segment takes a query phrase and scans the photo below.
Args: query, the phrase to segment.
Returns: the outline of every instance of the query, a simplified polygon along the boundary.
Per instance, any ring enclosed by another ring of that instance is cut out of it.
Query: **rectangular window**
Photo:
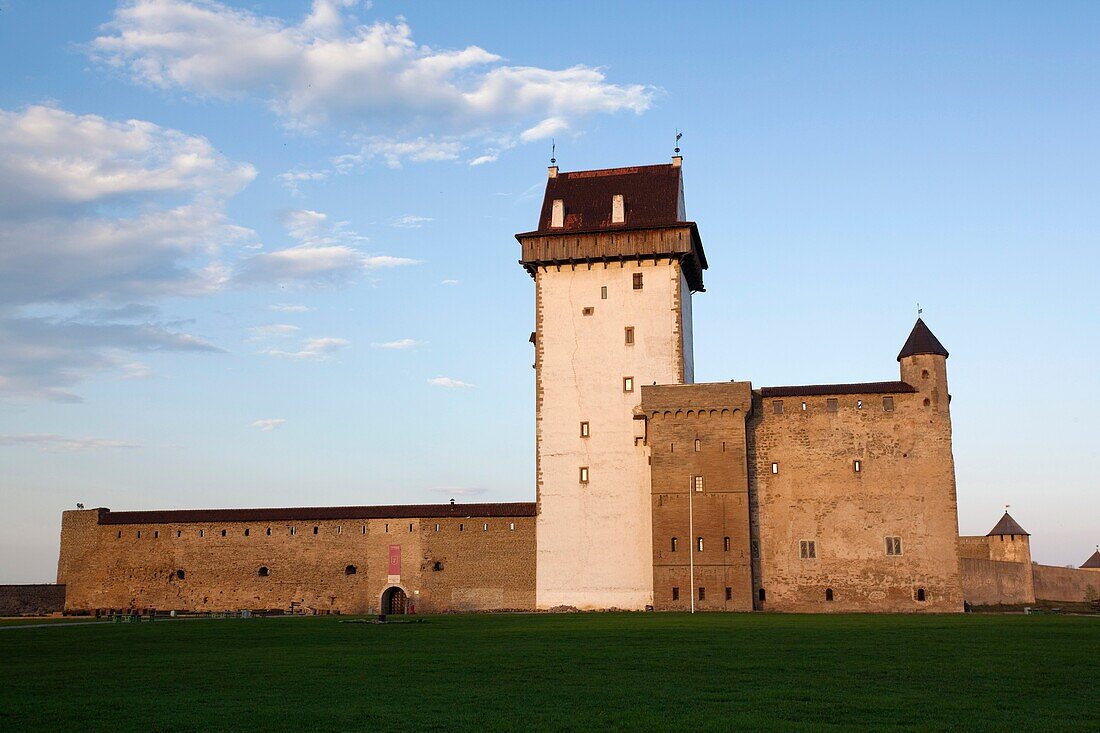
[[[697,537],[697,551],[702,552],[704,548],[704,542],[703,537],[699,536],[701,537]]]
[[[250,530],[249,528],[245,528],[244,531],[244,536],[250,536]]]
[[[827,398],[827,411],[834,413],[838,411],[839,402],[837,398]]]
[[[313,534],[316,535],[318,534],[319,530],[320,529],[316,526],[314,526],[313,529]]]
[[[773,400],[772,404],[773,414],[783,414],[784,410],[783,400]]]
[[[564,201],[560,199],[557,199],[552,201],[552,209],[551,228],[560,228],[564,226]]]
[[[885,537],[885,543],[886,555],[891,556],[898,556],[902,555],[902,546],[900,537]]]
[[[199,533],[200,538],[203,537],[204,537],[204,530],[200,528]]]
[[[696,492],[702,492],[704,489],[704,476],[694,476],[692,479],[692,483],[693,487]]]
[[[731,547],[731,537],[725,536],[723,543],[723,548],[725,552],[729,552]]]
[[[592,316],[594,313],[594,307],[582,307],[582,316]]]
[[[634,328],[629,326],[624,328],[625,345],[632,345],[635,343]]]
[[[510,523],[509,524],[509,531],[514,531],[515,529],[515,524],[516,523],[512,522]]]
[[[612,202],[612,223],[623,223],[625,220],[624,199],[622,194],[614,194]]]
[[[411,522],[409,525],[409,531],[411,534],[414,530],[414,526]]]
[[[779,472],[779,465],[776,461],[771,464],[771,473],[774,474],[778,474]]]
[[[589,482],[589,467],[580,467],[579,473],[579,477],[580,483],[585,484]]]
[[[706,596],[704,587],[699,587],[698,590],[698,600],[700,601],[704,601]]]
[[[759,540],[754,539],[750,541],[750,554],[753,559],[758,559],[760,556]]]
[[[141,537],[141,532],[139,529],[136,534],[136,536],[139,540]]]
[[[730,587],[726,587],[725,590],[725,600],[729,601],[732,600],[732,588]]]
[[[674,601],[678,601],[679,599],[679,588],[677,587],[673,587],[672,590],[672,600]]]
[[[266,535],[269,536],[271,535],[271,528],[269,527],[267,528],[266,529]],[[364,529],[364,535],[365,533],[365,527]]]
[[[695,452],[700,452],[701,448],[701,440],[699,439],[695,439],[694,444],[694,448]]]
[[[489,527],[488,523],[484,523],[483,526],[483,531],[487,532],[489,528]]]
[[[221,531],[221,536],[224,537],[227,535],[227,530],[223,529]],[[315,529],[315,534],[316,532],[316,527]]]
[[[434,526],[434,532],[439,532],[441,527],[440,523],[435,523]]]
[[[296,527],[292,526],[290,528],[290,535],[292,535],[292,536],[296,534]]]
[[[634,273],[632,281],[634,290],[639,290],[643,289],[643,273]]]
[[[180,538],[182,533],[181,530],[177,530],[176,535],[177,538]]]
[[[800,557],[804,560],[816,558],[816,542],[813,540],[802,540],[800,543]]]
[[[857,409],[862,409],[863,405],[863,400],[858,398],[857,403]]]
[[[883,411],[890,412],[894,411],[894,398],[891,396],[885,396],[882,403],[883,405]]]
[[[339,534],[343,533],[342,532],[342,526],[338,525],[337,525],[336,529],[336,533]],[[247,535],[247,531],[246,529],[246,533]]]
[[[590,437],[590,427],[588,421],[582,421],[580,424],[580,437],[585,438]]]
[[[632,393],[634,390],[634,378],[631,376],[623,378],[623,391],[626,393]]]
[[[853,461],[853,468],[855,473],[860,473],[861,471],[861,461],[857,459]]]
[[[366,525],[362,525],[361,530],[361,534],[365,535],[367,529]],[[270,534],[270,530],[268,530],[268,534]]]
[[[601,299],[607,299],[608,294],[608,290],[607,286],[601,286]]]
[[[805,412],[806,411],[808,411],[808,406],[807,402],[803,401],[802,403],[801,401],[801,410]]]

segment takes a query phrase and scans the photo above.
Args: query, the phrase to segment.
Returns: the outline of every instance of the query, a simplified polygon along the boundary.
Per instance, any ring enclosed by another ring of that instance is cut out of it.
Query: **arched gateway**
[[[392,586],[384,591],[382,595],[380,607],[380,613],[387,615],[396,614],[405,614],[407,607],[407,596],[404,590],[397,586]]]

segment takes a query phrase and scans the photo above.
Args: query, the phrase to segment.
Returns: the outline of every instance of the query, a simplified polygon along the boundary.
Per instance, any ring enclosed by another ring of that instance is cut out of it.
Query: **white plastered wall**
[[[690,307],[681,304],[681,294],[688,296],[678,263],[667,260],[658,263],[646,262],[540,269],[537,276],[540,405],[537,413],[538,497],[536,600],[540,608],[558,607],[641,609],[652,602],[651,518],[649,473],[644,446],[636,445],[633,412],[639,401],[641,384],[680,384],[685,344],[690,344]],[[623,393],[623,377],[634,377],[634,392]],[[643,273],[643,289],[633,290],[633,274]],[[624,328],[633,326],[635,343],[626,345]],[[589,484],[580,484],[579,469],[589,467]],[[590,423],[590,437],[580,437],[580,422]],[[582,315],[586,306],[595,309],[591,316]],[[603,286],[608,288],[607,300],[600,298]],[[685,317],[684,332],[678,326]]]

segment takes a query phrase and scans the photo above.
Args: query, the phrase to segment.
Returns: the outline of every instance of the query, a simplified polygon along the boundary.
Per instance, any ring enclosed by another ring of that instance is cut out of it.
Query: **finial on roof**
[[[556,140],[552,137],[552,155],[550,161],[551,165],[556,165]]]
[[[675,137],[675,142],[674,153],[679,156],[680,152],[679,142],[682,137],[682,131],[681,133],[677,127]]]
[[[950,354],[919,316],[901,351],[898,355],[897,360],[910,356],[922,354],[928,354],[939,355],[947,358]]]

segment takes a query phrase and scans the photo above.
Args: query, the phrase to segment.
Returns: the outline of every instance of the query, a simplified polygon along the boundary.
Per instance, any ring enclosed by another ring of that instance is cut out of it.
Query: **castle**
[[[707,262],[698,225],[686,217],[681,157],[669,164],[566,173],[551,166],[537,229],[517,235],[523,265],[535,289],[536,502],[522,503],[113,512],[104,508],[63,512],[58,574],[68,612],[127,607],[172,610],[279,609],[345,613],[555,608],[830,612],[956,612],[968,601],[986,604],[1083,599],[1100,587],[1100,571],[1032,567],[1027,535],[1008,515],[987,538],[959,538],[947,368],[948,351],[919,318],[898,355],[899,379],[874,383],[757,387],[748,382],[694,383],[692,297],[703,290]]]

